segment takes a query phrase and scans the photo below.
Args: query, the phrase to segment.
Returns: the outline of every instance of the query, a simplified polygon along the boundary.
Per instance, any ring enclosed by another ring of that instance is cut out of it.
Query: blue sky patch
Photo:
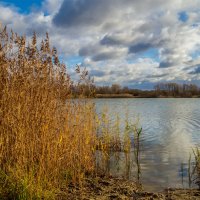
[[[78,64],[79,64],[83,62],[83,57],[79,56],[72,56],[68,58],[67,59],[67,66],[71,67],[75,67],[77,63]]]
[[[29,13],[32,9],[36,8],[35,9],[41,6],[43,1],[41,0],[2,0],[0,3],[4,4],[8,6],[14,6],[18,8],[19,8],[19,12],[22,13]]]
[[[141,52],[141,57],[147,58],[151,58],[158,62],[160,61],[159,56],[159,52],[157,48],[152,48],[148,50],[142,53]]]
[[[183,11],[178,14],[179,16],[179,20],[183,22],[187,22],[189,18],[189,17],[186,11]]]

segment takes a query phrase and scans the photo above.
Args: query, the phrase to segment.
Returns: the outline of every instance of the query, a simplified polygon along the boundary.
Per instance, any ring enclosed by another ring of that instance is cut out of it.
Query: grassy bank
[[[96,94],[95,97],[98,98],[134,98],[134,96],[130,94]]]
[[[200,96],[192,96],[188,97],[176,96],[168,96],[156,95],[158,96],[152,95],[141,96],[137,95],[139,96],[135,96],[132,94],[97,94],[96,93],[95,98],[200,98]]]

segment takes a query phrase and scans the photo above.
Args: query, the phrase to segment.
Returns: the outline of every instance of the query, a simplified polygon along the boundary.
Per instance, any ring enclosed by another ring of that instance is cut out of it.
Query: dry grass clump
[[[191,175],[189,172],[189,184],[193,183],[197,185],[199,188],[200,190],[200,150],[198,147],[194,149],[193,148],[194,162],[192,166],[192,170]],[[191,166],[191,157],[189,160],[189,169]],[[189,171],[190,173],[190,168]]]
[[[136,179],[139,181],[141,172],[140,171],[140,142],[141,137],[142,129],[139,124],[139,119],[135,122],[131,122],[128,116],[128,112],[127,111],[125,119],[123,122],[118,115],[113,119],[110,118],[108,109],[105,107],[100,116],[96,118],[97,122],[97,141],[96,139],[97,147],[97,165],[96,170],[101,174],[106,175],[110,175],[110,166],[112,161],[114,160],[116,164],[123,159],[124,164],[125,176],[126,178],[130,178],[131,173],[133,166],[136,167],[136,171],[137,175]],[[124,124],[124,127],[121,125]]]
[[[69,182],[81,183],[84,178],[85,173],[91,173],[94,168],[95,126],[94,119],[94,109],[92,104],[85,101],[78,101],[66,100],[71,94],[72,81],[66,71],[65,65],[60,62],[55,48],[50,48],[48,33],[38,49],[36,35],[34,34],[30,43],[27,43],[25,36],[19,36],[11,31],[9,34],[6,27],[0,29],[0,30],[0,198],[20,199],[55,198],[55,194],[60,191],[61,188],[65,188]]]

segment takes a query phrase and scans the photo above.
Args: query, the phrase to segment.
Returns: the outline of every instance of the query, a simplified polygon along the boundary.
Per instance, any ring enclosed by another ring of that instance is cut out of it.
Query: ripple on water
[[[129,116],[134,121],[139,116],[141,125],[143,128],[141,139],[141,160],[142,180],[145,188],[155,191],[159,191],[166,187],[173,186],[181,187],[182,185],[187,186],[188,182],[187,173],[187,164],[189,156],[194,146],[200,144],[200,99],[97,99],[96,102],[98,113],[106,104],[110,114],[113,118],[118,113],[121,119],[125,119],[127,111]],[[181,172],[182,168],[184,173]]]

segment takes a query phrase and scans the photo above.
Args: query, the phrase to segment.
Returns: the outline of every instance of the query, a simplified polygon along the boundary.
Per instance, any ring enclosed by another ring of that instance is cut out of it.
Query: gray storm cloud
[[[137,15],[142,14],[146,15],[145,11],[152,12],[160,9],[163,10],[166,5],[170,5],[171,0],[170,1],[156,0],[152,1],[146,0],[141,1],[135,0],[64,0],[58,12],[55,16],[53,20],[54,24],[58,26],[62,26],[66,27],[83,25],[84,26],[92,25],[95,26],[101,25],[103,23],[109,18],[114,18],[121,13],[124,14],[124,10],[126,12],[135,12]]]
[[[116,6],[121,2],[118,0],[65,0],[62,5],[59,11],[55,16],[53,20],[54,24],[58,26],[63,26],[67,27],[74,26],[81,26],[79,25],[88,26],[90,25],[97,26],[103,23],[111,14],[111,10],[113,11],[112,12],[117,9]],[[127,1],[129,0],[125,0],[125,2]]]

